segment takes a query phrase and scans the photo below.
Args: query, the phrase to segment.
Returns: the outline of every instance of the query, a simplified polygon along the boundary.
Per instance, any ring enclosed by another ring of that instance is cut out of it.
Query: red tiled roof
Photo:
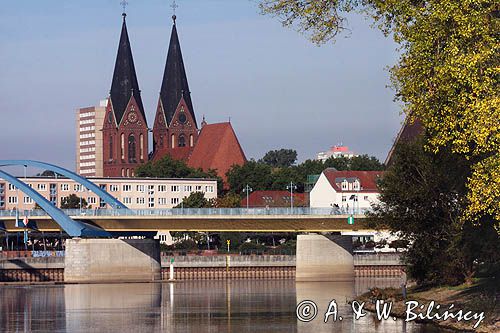
[[[249,207],[290,207],[290,191],[273,191],[259,190],[257,191],[251,192],[248,198],[249,203]],[[304,206],[306,203],[305,193],[293,193],[294,206]],[[246,207],[247,203],[246,195],[241,201],[241,207]]]
[[[331,185],[336,191],[340,192],[342,191],[341,187],[337,184],[336,179],[347,178],[355,178],[359,179],[360,184],[361,188],[359,192],[378,192],[376,184],[377,179],[383,175],[383,171],[338,171],[333,168],[329,168],[323,171],[323,172]],[[352,189],[348,191],[353,191]]]
[[[226,182],[226,172],[230,169],[232,165],[242,165],[246,162],[246,158],[233,129],[229,122],[224,123],[208,124],[203,126],[194,149],[188,161],[188,166],[196,168],[200,168],[206,171],[213,169],[217,170],[217,174]]]
[[[187,161],[189,157],[192,150],[192,148],[190,147],[177,147],[173,149],[170,149],[167,153],[168,156],[169,154],[171,158],[175,160],[180,160]]]

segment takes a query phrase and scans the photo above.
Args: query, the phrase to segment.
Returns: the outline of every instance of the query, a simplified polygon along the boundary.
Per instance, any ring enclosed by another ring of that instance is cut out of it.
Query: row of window
[[[93,167],[92,169],[88,169],[80,170],[81,175],[82,174],[86,174],[95,173],[96,170]]]
[[[81,132],[86,131],[93,131],[95,130],[95,126],[89,126],[81,128],[80,129]]]
[[[342,198],[342,202],[346,202],[347,200],[347,196],[343,195]],[[363,200],[365,201],[369,201],[369,197],[368,196],[364,196]],[[352,200],[354,200],[356,202],[358,201],[358,197],[356,196],[354,196]]]
[[[80,113],[80,119],[82,118],[89,117],[93,117],[95,116],[95,112],[87,112],[83,113]]]
[[[82,155],[80,156],[80,160],[84,160],[95,159],[95,154],[90,154],[92,155]]]
[[[82,141],[80,142],[80,146],[93,145],[95,145],[95,140],[88,140],[86,141]]]
[[[93,119],[80,120],[79,123],[80,125],[93,124],[95,123],[95,119],[91,118]]]
[[[171,192],[190,192],[195,191],[200,193],[203,189],[202,185],[191,186],[193,185],[169,185]],[[156,189],[159,192],[168,192],[168,185],[147,185],[148,194],[153,195]],[[73,184],[73,191],[80,192],[86,190],[82,184]],[[108,186],[110,192],[118,192],[121,186],[116,184],[112,184]],[[122,187],[122,192],[132,192],[132,185],[128,184],[124,184]],[[142,193],[146,193],[146,185],[136,185],[136,191]],[[213,185],[205,185],[204,188],[204,192],[213,193],[215,189]],[[37,190],[42,191],[46,191],[47,187],[45,183],[37,184]],[[70,191],[70,184],[60,184],[61,191]],[[13,184],[9,184],[9,190],[13,191],[17,189]],[[0,187],[0,193],[3,193],[3,187]],[[33,187],[32,183],[27,186]]]
[[[80,163],[80,167],[95,166],[95,161],[91,161],[93,162],[84,162]]]
[[[93,133],[83,133],[85,134],[80,134],[80,139],[93,138],[95,137],[95,134]]]
[[[173,135],[172,133],[170,143],[171,141],[171,148],[175,148],[176,146],[181,147],[186,147],[187,143],[185,134],[182,134],[178,135],[178,139],[176,141],[176,137],[174,133]],[[194,138],[192,134],[190,134],[189,137],[189,146],[192,147],[194,146]],[[164,140],[163,135],[160,135],[159,142],[159,146],[163,148],[164,142]]]
[[[127,151],[128,153],[127,158],[130,163],[137,163],[137,140],[134,134],[129,134],[127,141]],[[144,138],[143,134],[139,134],[139,158],[141,161],[144,160]],[[125,160],[125,134],[122,133],[120,136],[120,156],[122,160]],[[113,135],[109,139],[109,159],[112,160],[114,159],[114,150]],[[122,169],[122,174],[124,173]]]
[[[199,185],[194,186],[190,185],[147,185],[147,189],[149,194],[154,194],[155,190],[159,192],[167,192],[169,186],[171,192],[181,192],[181,190],[184,192],[190,192],[194,191],[199,192],[203,191],[203,186]],[[119,192],[120,185],[115,184],[111,184],[109,187],[110,192]],[[128,184],[122,185],[122,192],[132,192],[132,185]],[[204,191],[208,193],[213,193],[215,189],[213,185],[207,185],[204,187]],[[146,189],[146,185],[136,185],[136,191],[138,192],[145,193]]]
[[[95,152],[95,147],[91,147],[87,148],[82,148],[80,149],[80,153]]]

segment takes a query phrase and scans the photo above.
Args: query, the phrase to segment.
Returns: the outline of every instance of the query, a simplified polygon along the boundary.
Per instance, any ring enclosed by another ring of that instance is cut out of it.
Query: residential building
[[[193,179],[129,178],[125,177],[117,178],[105,178],[93,177],[88,179],[98,185],[131,209],[158,209],[171,208],[179,204],[183,198],[194,192],[203,192],[206,199],[212,199],[217,197],[217,181],[213,179]],[[73,194],[85,199],[89,207],[93,209],[102,208],[110,208],[98,196],[81,185],[68,178],[38,177],[29,177],[20,179],[26,183],[55,205],[59,207],[63,198]],[[16,187],[0,178],[0,209],[7,210],[17,209],[22,210],[30,210],[35,208],[35,202]]]
[[[290,191],[259,190],[250,193],[248,197],[248,208],[269,207],[291,207],[291,195]],[[293,203],[294,207],[302,207],[306,206],[306,199],[304,193],[293,193]],[[247,207],[247,197],[245,196],[241,201],[241,207]]]
[[[342,145],[336,145],[332,147],[327,151],[318,153],[317,156],[317,160],[320,160],[324,162],[328,159],[331,158],[338,158],[342,157],[351,158],[357,156],[351,151],[350,151],[348,147],[341,144]]]
[[[370,208],[372,203],[377,202],[379,193],[376,183],[378,178],[383,175],[383,171],[339,171],[333,168],[327,168],[322,172],[313,188],[309,194],[310,198],[310,207],[325,207],[338,208],[347,212],[352,212],[354,208],[361,210]]]
[[[99,106],[95,106],[82,108],[76,110],[76,172],[85,177],[103,177],[103,163],[102,159],[103,155],[102,148],[102,126],[106,109],[107,101],[106,100],[99,102]]]

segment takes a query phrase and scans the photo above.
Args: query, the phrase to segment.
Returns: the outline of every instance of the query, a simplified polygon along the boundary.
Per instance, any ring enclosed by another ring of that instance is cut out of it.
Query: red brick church
[[[110,92],[103,127],[103,171],[105,177],[133,177],[135,168],[150,160],[156,161],[168,155],[175,159],[185,161],[189,166],[205,170],[216,169],[219,176],[226,180],[225,174],[232,165],[242,165],[247,160],[230,122],[207,124],[204,118],[199,128],[194,110],[177,32],[175,14],[173,18],[173,23],[166,63],[153,125],[153,142],[152,153],[148,149],[148,127],[132,55],[126,24],[126,14],[124,13],[121,33]]]

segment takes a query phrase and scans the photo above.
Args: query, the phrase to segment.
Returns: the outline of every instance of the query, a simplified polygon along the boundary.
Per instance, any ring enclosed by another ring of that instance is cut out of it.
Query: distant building
[[[317,159],[322,161],[324,162],[328,159],[332,157],[334,158],[338,158],[342,157],[351,158],[357,156],[352,151],[351,152],[347,146],[340,145],[336,145],[332,147],[331,146],[330,150],[323,152],[318,153],[317,155]]]
[[[290,191],[259,190],[250,193],[248,199],[248,204],[249,208],[268,207],[290,207],[291,203]],[[294,207],[301,207],[306,206],[306,199],[304,193],[293,193],[293,203]],[[247,200],[246,195],[241,201],[241,207],[247,207]]]
[[[172,179],[150,178],[90,178],[88,179],[105,190],[129,208],[134,209],[157,208],[171,208],[179,204],[183,198],[194,192],[203,192],[206,199],[212,199],[217,197],[217,181],[212,179]],[[38,177],[19,178],[56,206],[60,207],[62,198],[74,194],[85,199],[91,208],[107,208],[106,204],[95,194],[87,190],[81,185],[68,178]],[[34,209],[35,202],[16,187],[0,178],[0,209],[7,210],[17,209],[22,211]]]
[[[383,171],[338,171],[333,168],[327,168],[322,172],[310,193],[310,207],[325,207],[338,208],[348,212],[354,209],[365,209],[370,208],[372,203],[377,202],[379,193],[376,183],[377,179],[383,175]]]
[[[103,124],[107,101],[105,100],[100,102],[99,106],[95,106],[82,108],[76,110],[76,172],[81,175],[87,177],[103,177],[103,162],[102,158],[103,154],[102,147],[102,124]]]

